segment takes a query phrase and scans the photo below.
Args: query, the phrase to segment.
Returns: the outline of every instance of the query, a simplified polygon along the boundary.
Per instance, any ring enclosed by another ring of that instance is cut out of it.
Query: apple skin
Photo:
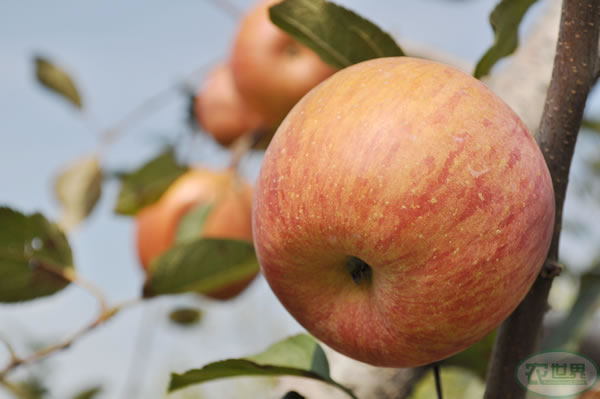
[[[268,8],[281,0],[264,0],[257,3],[242,19],[232,50],[231,61],[234,79],[239,91],[248,104],[263,118],[268,126],[276,127],[298,100],[312,88],[326,78],[335,73],[336,69],[326,64],[311,50],[297,41],[274,25],[269,19]]]
[[[186,213],[202,203],[211,203],[213,207],[206,220],[200,237],[236,239],[252,241],[251,220],[251,208],[252,190],[250,186],[243,182],[231,171],[213,171],[206,169],[197,168],[189,171],[178,178],[167,190],[158,201],[140,210],[136,216],[136,240],[139,259],[145,271],[148,272],[152,260],[169,249],[174,243],[180,221]],[[216,291],[205,294],[211,298],[225,300],[238,296],[253,280],[255,275]]]
[[[199,125],[219,143],[224,146],[228,146],[241,136],[260,127],[261,123],[261,118],[249,108],[240,95],[234,82],[231,68],[229,64],[219,64],[209,72],[203,85],[195,99],[194,106],[194,112]]]
[[[292,316],[314,336],[344,355],[376,366],[413,367],[441,360],[470,346],[494,329],[513,311],[527,293],[539,273],[550,245],[554,218],[554,195],[550,175],[538,146],[517,115],[490,90],[474,78],[442,64],[405,57],[374,59],[342,70],[312,90],[291,111],[277,131],[265,155],[257,183],[253,203],[254,242],[263,273],[274,293]]]

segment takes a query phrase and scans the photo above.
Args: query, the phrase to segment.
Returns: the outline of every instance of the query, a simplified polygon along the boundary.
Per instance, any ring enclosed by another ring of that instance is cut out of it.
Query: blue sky
[[[52,193],[52,180],[59,169],[96,148],[98,135],[89,126],[109,127],[141,102],[207,62],[226,57],[235,31],[235,21],[205,0],[180,0],[169,2],[149,0],[86,2],[63,0],[48,1],[3,1],[0,10],[0,203],[27,212],[40,211],[50,218],[58,217],[57,204]],[[145,381],[138,397],[161,398],[170,371],[200,366],[209,361],[260,351],[275,340],[301,330],[277,302],[261,279],[241,297],[229,304],[219,304],[183,296],[152,301],[144,308],[152,329],[156,330]],[[492,42],[492,34],[486,19],[495,2],[491,0],[415,0],[400,2],[396,0],[346,0],[341,3],[372,19],[394,35],[423,43],[474,62]],[[88,221],[70,236],[78,271],[105,291],[112,303],[138,296],[142,278],[135,254],[132,220],[111,213],[118,190],[116,183],[107,183],[98,207]],[[49,361],[53,397],[62,398],[92,383],[105,383],[106,391],[102,398],[118,398],[122,390],[142,313],[139,307],[126,312]],[[71,287],[51,298],[22,305],[0,306],[0,335],[10,340],[21,354],[28,352],[26,341],[55,340],[73,331],[94,316],[95,302],[79,288]],[[186,104],[182,97],[175,97],[167,105],[137,125],[111,147],[102,163],[107,170],[134,168],[156,152],[165,137],[172,139],[186,130],[184,119]],[[84,119],[68,104],[41,88],[34,79],[33,58],[37,54],[44,55],[59,63],[71,72],[82,93],[87,115]],[[185,332],[168,325],[166,315],[175,304],[196,304],[205,310],[205,320],[199,328]],[[225,161],[225,154],[212,142],[197,140],[190,144],[191,159],[218,165]],[[236,385],[229,383],[212,385],[214,391]],[[245,10],[252,2],[239,0],[235,4]],[[6,352],[0,346],[0,368],[6,358]],[[258,164],[246,162],[255,171]],[[14,377],[26,376],[20,370]],[[0,390],[0,398],[9,397]]]

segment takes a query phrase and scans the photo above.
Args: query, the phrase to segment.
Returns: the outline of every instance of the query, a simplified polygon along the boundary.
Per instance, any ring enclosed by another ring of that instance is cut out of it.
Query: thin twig
[[[244,12],[235,4],[231,1],[227,0],[209,0],[215,7],[222,11],[234,20],[239,19]]]
[[[73,334],[67,339],[59,343],[43,348],[32,354],[26,357],[22,358],[14,356],[8,364],[2,369],[0,369],[0,381],[4,380],[7,374],[21,365],[31,364],[43,359],[52,354],[68,348],[77,340],[100,325],[109,320],[121,310],[134,304],[139,303],[139,299],[132,301],[128,301],[121,304],[100,312],[96,319]]]
[[[4,369],[0,370],[0,381],[4,379],[9,372],[22,365],[34,363],[46,357],[50,354],[67,348],[76,340],[102,323],[105,319],[103,317],[99,317],[90,324],[86,326],[74,334],[68,339],[63,341],[63,342],[46,347],[38,351],[27,357],[13,359]]]
[[[102,291],[93,283],[77,274],[73,269],[63,269],[47,260],[40,261],[36,259],[32,261],[32,265],[52,274],[56,276],[79,286],[95,297],[98,302],[100,310],[99,313],[102,314],[106,313],[107,307],[106,302],[107,304],[106,298]]]
[[[553,73],[537,138],[552,176],[555,195],[556,216],[552,241],[546,262],[540,275],[524,300],[499,329],[489,369],[485,399],[517,399],[525,397],[526,391],[521,388],[514,377],[515,369],[522,360],[535,351],[539,341],[543,316],[547,308],[547,299],[558,260],[558,247],[561,229],[563,208],[570,165],[588,94],[595,81],[596,65],[598,57],[598,44],[600,28],[600,2],[596,0],[563,0],[559,35]]]
[[[1,337],[0,338],[0,343],[4,344],[8,352],[10,357],[10,361],[13,361],[18,358],[14,349],[11,345],[5,338]]]
[[[98,302],[99,308],[99,313],[104,315],[107,311],[107,301],[105,296],[103,292],[93,283],[77,274],[76,273],[71,281],[75,284],[79,286],[95,297]]]
[[[440,367],[439,363],[435,363],[433,366],[433,370],[435,382],[436,391],[437,395],[437,399],[443,399],[442,384],[441,382]]]
[[[206,70],[214,65],[218,60],[214,59],[202,65],[186,77],[181,79],[147,99],[140,104],[111,127],[103,131],[101,135],[101,143],[104,148],[122,136],[126,131],[145,117],[163,106],[170,97],[181,90],[187,88],[196,76],[205,74]]]

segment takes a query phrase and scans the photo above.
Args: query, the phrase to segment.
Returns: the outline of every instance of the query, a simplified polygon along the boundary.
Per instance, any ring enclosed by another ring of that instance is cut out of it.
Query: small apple
[[[309,92],[284,119],[267,150],[255,189],[253,216],[254,243],[263,272],[274,293],[295,319],[317,338],[347,356],[377,366],[412,367],[440,360],[471,346],[500,324],[520,303],[536,279],[548,250],[554,222],[554,196],[550,175],[539,148],[519,117],[481,82],[453,68],[438,63],[406,57],[375,59],[345,68]]]
[[[220,64],[210,71],[203,86],[195,97],[194,112],[199,125],[217,141],[222,145],[228,146],[239,137],[256,129],[261,125],[260,117],[250,109],[240,95],[233,80],[231,67],[227,64]]]
[[[199,168],[190,170],[178,178],[167,190],[158,201],[144,208],[136,214],[138,256],[143,267],[148,272],[151,261],[169,249],[174,243],[179,224],[185,214],[198,205],[205,204],[212,206],[202,229],[201,237],[237,239],[252,241],[251,222],[251,205],[252,191],[249,185],[241,181],[233,171],[214,171]],[[256,276],[252,276],[215,292],[208,293],[207,296],[217,299],[229,299],[237,295],[247,287]]]
[[[269,126],[276,127],[297,101],[313,87],[337,70],[326,64],[312,51],[281,30],[269,20],[268,8],[281,0],[264,0],[257,3],[243,19],[234,42],[231,60],[234,79],[239,91],[248,104],[262,117]]]

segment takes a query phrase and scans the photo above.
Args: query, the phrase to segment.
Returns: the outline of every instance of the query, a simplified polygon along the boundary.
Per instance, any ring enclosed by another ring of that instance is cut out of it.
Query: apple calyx
[[[351,276],[353,280],[356,285],[360,285],[361,281],[365,280],[370,283],[372,276],[372,268],[365,262],[361,259],[355,256],[351,256],[346,259],[345,265]]]

